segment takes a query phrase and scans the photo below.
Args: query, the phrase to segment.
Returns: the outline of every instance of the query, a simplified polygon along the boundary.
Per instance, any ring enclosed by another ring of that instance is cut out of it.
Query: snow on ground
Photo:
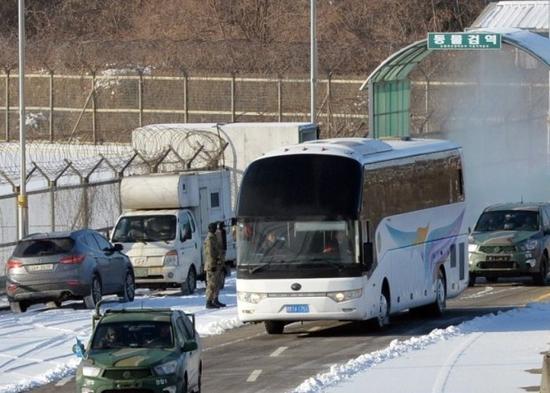
[[[427,335],[402,341],[395,340],[385,349],[360,356],[344,364],[333,365],[329,371],[306,380],[295,389],[293,393],[312,393],[316,392],[335,393],[368,391],[382,391],[386,393],[428,393],[525,392],[527,387],[539,386],[542,375],[528,371],[541,368],[543,358],[542,353],[550,350],[550,303],[533,303],[526,307],[484,316],[443,330],[437,329]]]
[[[26,313],[16,314],[6,311],[0,314],[0,392],[17,392],[55,381],[74,373],[79,361],[71,352],[76,336],[85,344],[91,333],[92,310],[83,309],[80,302],[67,303],[60,309],[49,309],[43,305],[32,306]],[[225,309],[209,310],[205,309],[204,284],[200,283],[195,294],[187,296],[168,295],[154,296],[149,290],[139,290],[134,302],[124,304],[116,302],[109,303],[104,307],[158,307],[180,309],[196,315],[197,329],[201,336],[220,334],[225,330],[237,327],[241,325],[237,317],[236,304],[235,279],[233,275],[226,280],[226,285],[220,294],[220,300],[228,305]],[[0,305],[6,305],[6,299],[0,299]]]

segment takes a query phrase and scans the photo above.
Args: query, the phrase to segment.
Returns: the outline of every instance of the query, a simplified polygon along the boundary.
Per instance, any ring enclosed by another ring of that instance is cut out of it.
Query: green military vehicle
[[[94,319],[94,329],[90,340],[86,349],[79,341],[73,348],[73,353],[83,358],[76,372],[76,393],[113,393],[118,391],[125,392],[154,393],[177,393],[200,392],[202,368],[200,339],[195,327],[194,315],[171,309],[135,309],[107,310],[101,316],[98,305]]]
[[[531,276],[538,285],[546,285],[548,280],[550,239],[550,203],[509,203],[494,205],[486,208],[481,215],[469,240],[469,265],[470,276],[469,285],[473,286],[477,277],[484,277],[490,282],[496,282],[499,277]]]

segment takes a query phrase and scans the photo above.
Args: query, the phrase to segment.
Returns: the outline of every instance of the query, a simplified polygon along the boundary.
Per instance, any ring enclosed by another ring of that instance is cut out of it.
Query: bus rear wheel
[[[264,324],[266,332],[273,335],[278,334],[282,334],[284,330],[285,323],[282,321],[264,321]]]
[[[441,316],[444,312],[446,308],[446,281],[442,270],[439,270],[435,285],[435,291],[436,297],[434,302],[428,306],[428,311],[430,315],[437,316]]]

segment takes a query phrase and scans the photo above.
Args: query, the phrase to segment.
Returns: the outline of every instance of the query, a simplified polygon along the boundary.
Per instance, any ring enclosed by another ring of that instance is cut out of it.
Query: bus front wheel
[[[377,309],[377,316],[370,321],[370,326],[375,330],[381,330],[390,323],[390,305],[388,289],[384,288],[380,295],[378,308]]]
[[[282,321],[264,321],[264,323],[265,329],[267,333],[273,335],[278,334],[282,334],[284,330],[285,323]]]

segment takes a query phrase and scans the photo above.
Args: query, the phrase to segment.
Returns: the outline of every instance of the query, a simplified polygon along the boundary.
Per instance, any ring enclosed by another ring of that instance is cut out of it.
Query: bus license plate
[[[309,313],[309,305],[305,304],[301,305],[286,305],[286,309],[287,313]]]

